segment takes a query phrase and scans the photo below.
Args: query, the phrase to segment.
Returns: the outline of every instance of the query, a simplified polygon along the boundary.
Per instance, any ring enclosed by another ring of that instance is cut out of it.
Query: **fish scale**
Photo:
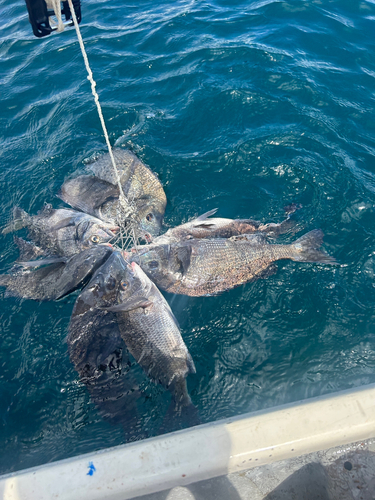
[[[168,245],[151,245],[138,250],[138,255],[132,255],[133,260],[138,260],[146,273],[155,283],[158,287],[169,292],[194,296],[210,295],[219,293],[244,283],[268,276],[275,271],[274,261],[285,259],[303,262],[318,262],[332,264],[336,261],[319,248],[322,244],[323,234],[321,230],[313,230],[301,237],[291,244],[270,244],[260,232],[232,237],[228,239],[192,239]]]
[[[169,306],[154,284],[147,279],[149,290],[147,297],[153,305],[149,308],[144,309],[139,308],[125,313],[121,312],[117,313],[120,331],[125,343],[137,362],[143,367],[150,377],[160,382],[164,387],[168,388],[174,378],[184,380],[189,373],[196,373],[193,361],[181,336],[177,322]],[[186,406],[191,403],[185,387],[184,393],[174,394],[176,401]],[[144,286],[132,290],[133,295],[144,296]],[[146,277],[139,267],[134,271],[144,282]]]
[[[216,293],[224,289],[231,288],[255,278],[268,268],[271,263],[277,260],[291,258],[291,245],[265,245],[259,248],[253,247],[246,242],[239,242],[219,239],[217,240],[208,240],[192,249],[192,260],[188,271],[181,280],[181,284],[170,289],[171,292],[180,293],[188,289],[190,295],[200,295]],[[204,252],[199,252],[203,246]]]
[[[158,245],[176,243],[193,238],[201,239],[202,238],[228,238],[244,234],[259,233],[275,237],[288,231],[292,225],[290,218],[291,214],[300,209],[301,205],[292,204],[284,208],[287,214],[286,218],[280,223],[271,223],[263,224],[252,219],[244,219],[212,218],[210,217],[216,213],[218,209],[211,210],[186,223],[180,225],[169,229],[166,233],[153,239],[153,243]]]
[[[119,228],[87,214],[68,209],[53,209],[51,205],[45,205],[37,214],[32,216],[20,208],[15,206],[14,213],[14,221],[2,231],[5,234],[11,231],[17,231],[24,228],[28,229],[28,236],[34,243],[42,248],[45,254],[51,254],[61,256],[69,257],[99,243],[105,243],[115,238],[115,233]]]
[[[120,225],[125,233],[132,229],[143,237],[145,232],[155,236],[160,233],[167,201],[162,185],[157,176],[130,151],[115,147],[112,152],[115,159],[123,192],[127,200],[125,208],[120,201],[116,177],[111,164],[111,160],[109,154],[104,154],[87,167],[91,175],[81,175],[72,179],[65,181],[59,193],[59,197],[71,206],[101,219],[106,222]]]
[[[106,261],[96,272],[76,301],[69,326],[68,344],[71,358],[82,378],[84,374],[94,374],[101,371],[100,366],[104,357],[118,350],[118,337],[122,338],[128,350],[150,378],[159,382],[172,393],[175,408],[193,407],[186,387],[186,376],[190,373],[195,373],[194,363],[181,335],[177,321],[162,294],[135,262],[129,266],[120,251],[114,251]]]

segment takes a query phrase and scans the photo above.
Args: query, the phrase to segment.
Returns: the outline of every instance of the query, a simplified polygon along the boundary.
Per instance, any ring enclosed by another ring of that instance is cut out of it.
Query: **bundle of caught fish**
[[[276,273],[276,260],[287,259],[302,262],[336,263],[334,259],[321,250],[323,235],[319,229],[311,231],[290,244],[274,244],[269,241],[290,229],[290,214],[299,207],[289,207],[286,219],[279,224],[262,224],[251,219],[233,219],[214,218],[215,209],[187,223],[170,229],[160,237],[167,198],[159,179],[129,150],[113,149],[122,189],[129,207],[124,207],[108,155],[104,155],[88,167],[89,172],[66,181],[57,195],[75,210],[65,208],[55,209],[47,204],[37,215],[31,216],[18,207],[14,209],[14,220],[4,229],[3,233],[27,229],[27,240],[13,236],[21,254],[9,273],[0,275],[0,285],[6,288],[5,295],[37,300],[58,300],[80,288],[72,313],[67,340],[70,358],[94,401],[114,423],[135,407],[139,392],[130,372],[126,370],[130,354],[150,378],[170,391],[175,414],[187,413],[191,418],[189,424],[194,426],[199,420],[187,390],[186,378],[189,373],[195,373],[194,363],[182,338],[177,321],[159,289],[173,293],[194,296],[214,295],[237,286]],[[150,242],[143,245],[138,244],[139,239]]]

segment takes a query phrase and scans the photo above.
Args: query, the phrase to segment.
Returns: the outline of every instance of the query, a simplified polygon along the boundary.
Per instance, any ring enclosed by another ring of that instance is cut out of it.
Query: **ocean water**
[[[324,230],[324,249],[338,260],[337,266],[280,261],[277,274],[213,297],[166,296],[180,324],[182,334],[195,362],[197,373],[188,377],[189,391],[203,423],[375,382],[374,274],[375,270],[375,38],[375,1],[303,0],[174,0],[133,2],[84,0],[81,29],[112,142],[131,148],[160,177],[167,195],[166,229],[217,206],[219,216],[273,222],[283,221],[285,204],[300,203],[304,207],[293,216],[295,227],[278,241],[289,242],[313,228]],[[14,204],[34,214],[46,203],[64,206],[55,195],[64,180],[89,159],[107,150],[74,29],[42,39],[34,38],[23,0],[0,0],[0,138],[0,226],[9,222]],[[121,425],[110,425],[98,412],[69,360],[65,338],[76,293],[58,302],[44,303],[7,298],[0,289],[0,474],[127,442],[128,438]],[[138,402],[139,415],[131,439],[158,435],[169,404],[170,394],[152,382],[133,364],[144,395]],[[11,235],[0,235],[1,272],[8,271],[18,254]]]

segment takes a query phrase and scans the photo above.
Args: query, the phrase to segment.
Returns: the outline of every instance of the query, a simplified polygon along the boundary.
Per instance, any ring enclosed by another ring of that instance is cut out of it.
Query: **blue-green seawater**
[[[160,177],[167,195],[166,227],[171,227],[218,206],[219,217],[252,218],[264,222],[281,222],[284,206],[294,202],[304,205],[293,217],[296,227],[278,241],[290,241],[315,227],[324,230],[324,247],[340,264],[332,266],[281,261],[275,275],[213,297],[166,296],[180,324],[182,333],[198,370],[187,378],[189,391],[203,423],[375,382],[375,160],[375,40],[375,1],[314,0],[260,1],[216,0],[113,1],[84,0],[82,7],[82,32],[112,142],[128,146]],[[34,214],[46,203],[64,206],[55,195],[65,178],[106,147],[74,28],[39,40],[33,36],[23,0],[0,0],[0,136],[1,227],[9,222],[14,204]],[[43,303],[7,298],[0,292],[0,474],[127,442],[122,427],[108,424],[98,412],[68,358],[66,338],[70,315],[78,292],[58,302]],[[131,369],[140,377],[144,397],[138,401],[139,417],[131,438],[157,435],[169,405],[170,394],[151,382],[134,363]],[[11,234],[0,236],[1,272],[9,270],[18,253]]]

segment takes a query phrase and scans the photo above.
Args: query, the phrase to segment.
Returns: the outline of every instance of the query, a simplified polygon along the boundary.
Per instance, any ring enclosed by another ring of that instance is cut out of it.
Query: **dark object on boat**
[[[50,21],[50,17],[55,15],[53,11],[48,9],[45,0],[25,0],[28,11],[30,24],[32,25],[33,32],[36,37],[42,37],[50,34],[57,29],[57,26],[51,26]],[[61,12],[64,26],[69,26],[73,25],[72,17],[68,1],[62,1],[62,8]],[[72,0],[78,24],[81,22],[81,9],[80,0]]]

